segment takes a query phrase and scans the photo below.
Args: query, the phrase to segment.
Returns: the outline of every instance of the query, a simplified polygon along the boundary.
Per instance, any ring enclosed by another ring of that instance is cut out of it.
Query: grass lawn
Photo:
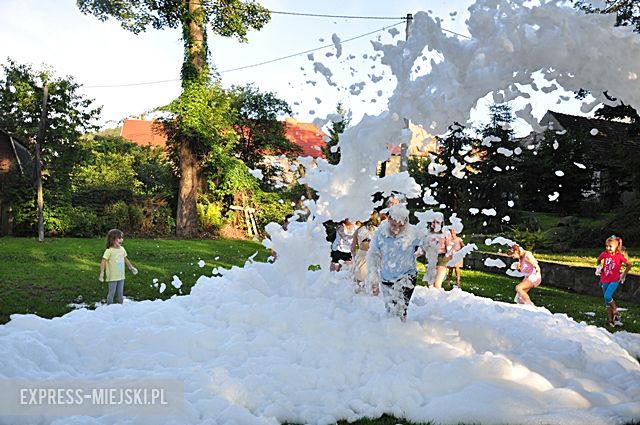
[[[107,284],[98,282],[99,264],[105,248],[105,239],[59,238],[49,238],[40,244],[36,239],[3,237],[0,242],[0,324],[8,321],[12,313],[32,313],[48,318],[60,316],[72,310],[71,303],[80,302],[92,307],[97,303],[106,302]],[[243,265],[247,259],[257,251],[256,261],[265,261],[269,255],[260,243],[248,241],[210,240],[171,240],[125,239],[123,244],[133,265],[139,269],[139,275],[127,274],[124,293],[127,298],[136,300],[157,299],[167,299],[176,294],[188,294],[199,275],[211,275],[213,268],[220,267],[229,268],[234,265]],[[184,283],[179,290],[171,284],[174,274]],[[159,288],[154,286],[154,279],[166,285],[165,291],[160,293]],[[200,260],[205,262],[204,268],[198,265]]]
[[[3,295],[0,299],[0,324],[8,322],[12,313],[34,313],[47,318],[60,316],[73,309],[69,305],[81,295],[83,303],[90,307],[105,301],[108,286],[97,281],[101,256],[105,248],[103,239],[47,239],[42,244],[33,239],[4,237],[0,239],[0,290]],[[188,294],[199,275],[210,275],[213,268],[243,265],[248,257],[257,252],[256,261],[265,261],[268,254],[260,244],[249,241],[209,240],[169,240],[125,239],[124,244],[131,261],[139,270],[138,276],[126,275],[125,296],[133,300],[167,299],[177,294]],[[565,313],[576,320],[604,327],[606,314],[601,298],[577,294],[543,285],[529,292],[535,305],[547,307],[552,313]],[[514,287],[520,280],[506,276],[467,270],[462,270],[462,288],[477,295],[511,303],[515,294]],[[640,334],[640,305],[620,301],[619,307],[627,310],[622,312],[624,328],[615,328]],[[419,425],[405,420],[386,415],[376,419],[364,419],[351,423],[358,425]],[[171,285],[174,274],[184,283],[179,290]],[[154,284],[166,283],[166,289],[162,294]],[[198,265],[201,259],[205,264],[203,268]],[[347,425],[346,421],[340,421],[339,425]]]
[[[561,253],[555,253],[540,251],[534,251],[533,253],[538,260],[576,266],[595,267],[597,257],[604,251],[604,243],[602,248],[582,249],[573,249],[569,251]],[[632,265],[631,274],[640,274],[640,247],[627,247],[627,257]],[[476,243],[479,251],[488,252],[497,252],[506,253],[507,247],[504,245],[494,244],[496,245],[487,245],[480,243]]]

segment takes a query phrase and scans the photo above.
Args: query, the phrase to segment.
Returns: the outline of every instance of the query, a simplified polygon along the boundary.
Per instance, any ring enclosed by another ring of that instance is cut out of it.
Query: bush
[[[217,233],[224,224],[225,220],[222,213],[222,202],[211,202],[205,198],[199,200],[196,206],[197,208],[197,212],[198,228],[202,231]]]
[[[510,230],[510,237],[521,246],[527,250],[533,251],[538,250],[545,247],[546,245],[545,235],[543,231],[539,230],[534,231],[527,229],[521,229],[513,226]]]
[[[293,213],[290,201],[282,199],[281,195],[277,192],[273,193],[259,191],[254,193],[253,200],[255,204],[256,214],[255,212],[256,223],[260,232],[263,232],[266,225],[271,222],[282,223],[287,215]]]
[[[71,223],[68,233],[69,236],[86,237],[93,237],[102,235],[106,233],[104,222],[99,218],[95,211],[88,208],[76,207],[77,208],[72,208],[69,215]]]
[[[129,206],[123,201],[118,201],[114,203],[106,206],[104,210],[103,220],[109,228],[117,228],[125,232],[131,232],[132,229],[130,224],[129,211]]]

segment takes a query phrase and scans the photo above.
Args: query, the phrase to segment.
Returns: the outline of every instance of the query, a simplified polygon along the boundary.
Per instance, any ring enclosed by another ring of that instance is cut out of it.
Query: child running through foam
[[[598,256],[596,264],[596,273],[600,278],[600,283],[602,290],[607,311],[608,326],[613,328],[615,326],[622,326],[621,318],[618,312],[617,306],[613,297],[619,285],[624,282],[631,267],[626,255],[626,251],[622,243],[622,238],[613,235],[605,240],[605,250]],[[621,275],[621,270],[623,263],[625,267],[624,271]]]
[[[518,243],[511,245],[506,254],[515,259],[518,259],[517,268],[525,276],[521,283],[516,286],[516,295],[514,301],[520,304],[533,304],[528,294],[531,289],[540,285],[541,281],[541,271],[538,262],[530,251],[523,249]]]

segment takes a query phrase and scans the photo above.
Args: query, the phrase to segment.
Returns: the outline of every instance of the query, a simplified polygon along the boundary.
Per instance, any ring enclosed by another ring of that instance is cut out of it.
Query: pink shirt
[[[620,271],[623,263],[628,265],[628,260],[623,254],[619,253],[611,254],[604,250],[597,259],[598,264],[602,264],[600,283],[604,283],[619,282],[621,274]]]
[[[525,255],[519,260],[520,266],[520,272],[524,274],[528,280],[529,280],[537,286],[541,283],[541,275],[536,269],[534,262],[537,262],[533,256],[529,251],[525,251]]]

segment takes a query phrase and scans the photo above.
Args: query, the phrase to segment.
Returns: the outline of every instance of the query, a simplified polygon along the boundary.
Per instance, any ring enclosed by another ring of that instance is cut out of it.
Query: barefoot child
[[[447,254],[447,258],[450,260],[454,254],[461,250],[465,245],[462,239],[458,235],[454,228],[450,229],[451,239],[451,248]],[[448,267],[448,278],[450,286],[452,287],[452,277],[455,270],[457,288],[461,288],[460,281],[460,270],[463,265],[463,260],[459,260],[453,267]]]
[[[597,259],[596,268],[596,275],[600,276],[600,282],[607,311],[608,327],[623,326],[613,297],[620,283],[624,283],[631,266],[626,256],[626,251],[623,246],[621,238],[613,235],[606,239],[605,246],[605,251],[602,252]],[[624,263],[625,269],[621,276],[621,268]]]
[[[513,300],[520,304],[533,304],[528,295],[528,293],[531,289],[540,285],[541,281],[541,273],[539,265],[537,261],[531,252],[525,250],[517,244],[513,244],[508,250],[507,253],[511,258],[518,259],[517,269],[525,275],[525,276],[521,283],[516,286],[516,298]]]

